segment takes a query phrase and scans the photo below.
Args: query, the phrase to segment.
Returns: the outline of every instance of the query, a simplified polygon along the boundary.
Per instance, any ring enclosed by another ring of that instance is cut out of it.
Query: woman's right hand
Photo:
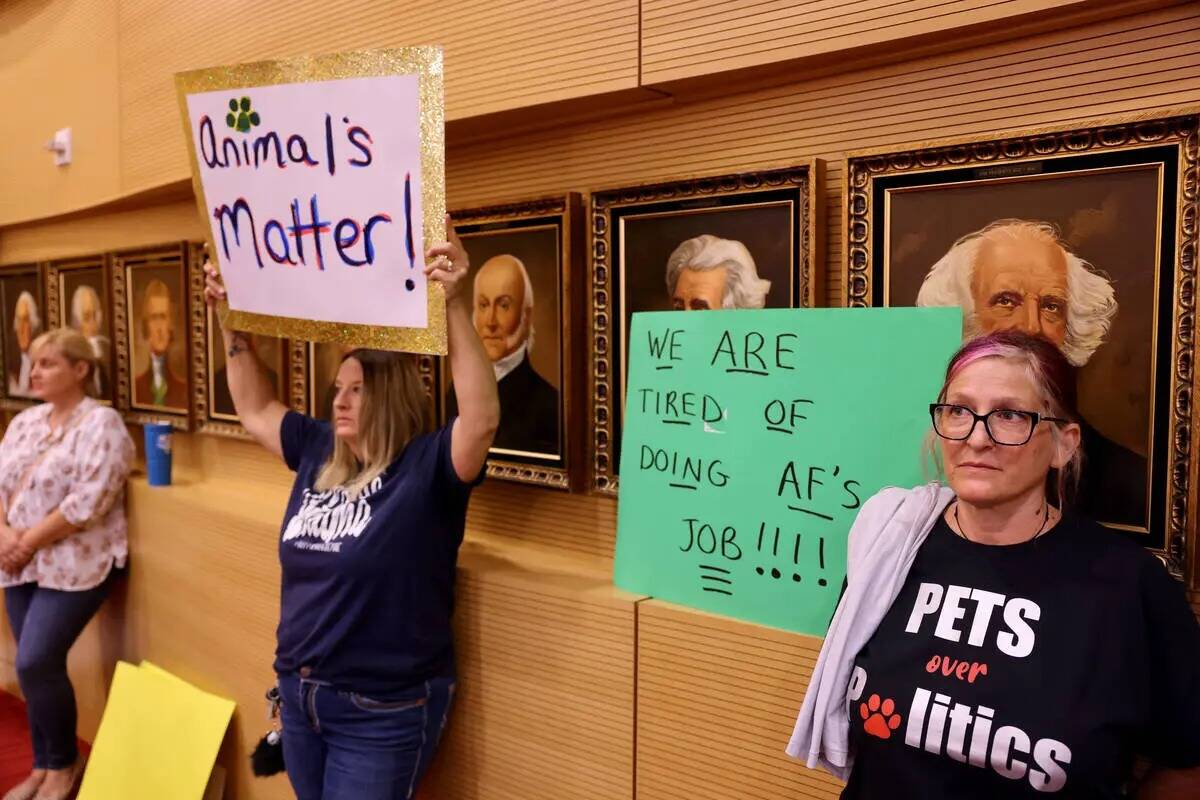
[[[223,280],[211,261],[206,260],[203,268],[205,275],[205,301],[209,308],[214,309],[219,301],[227,300],[227,295]]]
[[[19,536],[5,521],[0,521],[0,566],[3,566],[19,543]]]

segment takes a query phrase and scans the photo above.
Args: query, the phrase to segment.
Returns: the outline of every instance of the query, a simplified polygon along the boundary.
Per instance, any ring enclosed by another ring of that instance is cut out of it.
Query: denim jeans
[[[4,589],[5,603],[10,625],[17,643],[16,671],[27,706],[35,769],[62,769],[72,766],[78,757],[76,734],[77,712],[74,692],[67,673],[67,654],[87,623],[95,615],[119,574],[115,567],[100,586],[82,591],[65,591],[43,588],[33,582]]]
[[[292,675],[280,676],[281,710],[284,758],[288,776],[299,800],[409,800],[429,764],[444,729],[456,684],[449,678],[434,679],[380,700],[333,689],[325,683]]]

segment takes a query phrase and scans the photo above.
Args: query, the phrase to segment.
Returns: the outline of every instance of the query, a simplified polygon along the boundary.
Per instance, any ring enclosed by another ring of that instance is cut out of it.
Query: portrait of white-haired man
[[[926,275],[917,297],[917,306],[961,306],[964,314],[964,339],[998,330],[1017,329],[1042,336],[1055,343],[1074,366],[1083,367],[1103,344],[1118,309],[1114,287],[1109,278],[1074,253],[1049,222],[1003,218],[960,238]],[[1084,453],[1088,463],[1077,501],[1081,511],[1102,521],[1137,526],[1145,525],[1147,505],[1147,458],[1107,438],[1085,420],[1083,433]]]
[[[32,361],[29,351],[30,346],[42,330],[42,322],[36,300],[30,291],[25,290],[20,292],[14,304],[12,320],[13,341],[15,345],[10,354],[8,361],[8,396],[13,397],[31,397],[30,384]]]
[[[532,284],[524,263],[512,254],[500,254],[485,260],[473,278],[473,320],[475,328],[492,363],[498,384],[501,418],[493,444],[493,449],[559,455],[559,391],[536,371],[530,361],[535,339],[533,321],[535,301]],[[457,414],[457,403],[452,385],[447,392],[447,410],[449,418]]]
[[[101,398],[108,396],[111,367],[110,361],[111,343],[109,338],[104,335],[104,311],[102,301],[98,292],[92,285],[80,284],[73,290],[71,302],[71,327],[82,334],[88,340],[98,364],[88,390],[94,397]]]
[[[764,307],[772,282],[759,277],[754,259],[745,245],[741,242],[708,234],[703,234],[684,241],[678,245],[668,258],[666,268],[666,285],[672,308],[687,311],[718,309],[755,309]]]

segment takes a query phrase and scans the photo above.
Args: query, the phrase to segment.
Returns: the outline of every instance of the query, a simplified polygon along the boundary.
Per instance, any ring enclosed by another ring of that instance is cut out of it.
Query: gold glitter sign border
[[[420,115],[421,185],[423,209],[423,232],[426,245],[445,240],[445,143],[443,77],[443,52],[441,46],[420,46],[309,56],[201,69],[175,74],[175,81],[192,173],[193,192],[205,227],[209,254],[216,254],[187,105],[187,96],[194,93],[354,78],[417,75]],[[313,341],[326,341],[367,348],[442,355],[446,354],[446,317],[444,293],[440,284],[427,282],[427,328],[406,328],[306,320],[232,310],[223,301],[217,310],[222,326],[267,335]]]

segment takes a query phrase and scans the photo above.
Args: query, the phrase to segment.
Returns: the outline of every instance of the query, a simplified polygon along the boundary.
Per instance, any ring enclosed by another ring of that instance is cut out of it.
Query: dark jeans
[[[74,692],[67,673],[67,654],[87,623],[95,614],[110,591],[118,573],[114,568],[103,583],[92,589],[80,591],[63,591],[39,587],[35,582],[4,589],[6,610],[17,645],[16,668],[20,685],[26,701],[34,758],[34,769],[62,769],[72,766],[78,757],[76,738],[77,711]]]
[[[335,690],[321,682],[289,675],[280,677],[284,758],[289,778],[299,800],[406,800],[412,797],[418,783],[428,767],[445,726],[455,687],[453,679],[434,679],[381,700]]]

